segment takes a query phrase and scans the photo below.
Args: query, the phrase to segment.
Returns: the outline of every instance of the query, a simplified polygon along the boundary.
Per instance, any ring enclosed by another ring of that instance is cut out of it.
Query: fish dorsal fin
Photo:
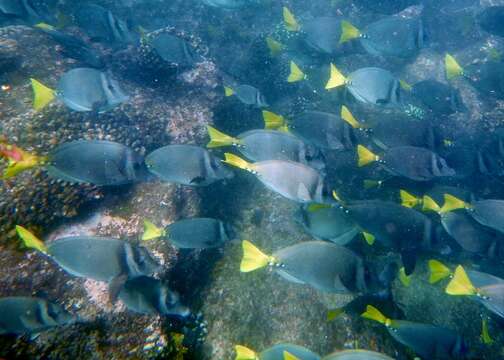
[[[404,190],[400,190],[401,205],[405,207],[412,208],[422,203],[422,199],[418,198]]]
[[[432,284],[436,283],[445,278],[449,277],[452,273],[450,269],[442,263],[440,261],[433,259],[432,259],[428,261],[429,273],[430,271],[429,279],[429,283]]]
[[[411,275],[407,275],[404,267],[402,267],[399,269],[399,273],[398,277],[400,281],[405,287],[409,287],[411,283]]]
[[[430,196],[426,195],[423,196],[422,205],[423,203],[422,210],[425,211],[433,211],[439,213],[440,213],[441,209],[441,208]]]
[[[361,317],[372,320],[376,321],[386,326],[390,326],[392,322],[391,320],[381,313],[378,309],[371,305],[367,305],[366,310],[365,312],[361,314]]]
[[[229,97],[235,94],[235,92],[231,87],[225,86],[224,85],[225,95],[227,97]]]
[[[283,360],[300,360],[300,359],[289,352],[284,350],[283,353]]]
[[[345,85],[347,80],[345,76],[337,69],[335,65],[331,63],[330,66],[330,76],[325,88],[327,90]]]
[[[207,131],[210,138],[210,142],[207,144],[207,148],[215,148],[225,146],[236,145],[240,144],[240,140],[224,133],[209,125],[207,125]]]
[[[345,312],[345,308],[343,307],[339,307],[341,308],[332,309],[327,312],[327,321],[331,321],[335,319]]]
[[[356,27],[348,21],[344,20],[342,21],[341,22],[341,34],[340,38],[339,43],[342,44],[353,39],[358,38],[361,36],[361,31]]]
[[[358,158],[358,166],[361,167],[367,165],[380,159],[379,156],[378,156],[365,147],[359,144],[357,148]]]
[[[47,254],[48,250],[45,244],[32,233],[28,230],[22,226],[16,225],[16,231],[18,235],[21,239],[23,243],[27,248],[31,248],[39,251],[43,253]]]
[[[457,77],[462,76],[464,75],[464,71],[462,67],[461,67],[453,56],[449,54],[446,54],[445,59],[445,67],[446,77],[449,81]]]
[[[231,165],[238,168],[252,172],[254,171],[254,164],[248,162],[241,158],[236,155],[229,153],[225,153],[225,160],[222,161],[225,163]]]
[[[265,129],[272,129],[276,130],[286,126],[286,122],[285,118],[281,115],[279,115],[270,111],[264,110],[263,109],[262,113],[265,126]]]
[[[167,236],[165,230],[157,226],[148,220],[144,220],[143,227],[144,225],[144,231],[142,236],[142,240],[145,241],[154,239]]]
[[[235,348],[236,356],[235,360],[257,360],[259,359],[256,353],[252,350],[244,346],[240,345],[236,345]]]
[[[361,129],[365,127],[364,125],[359,122],[345,105],[342,105],[340,114],[341,118],[351,126],[356,129]]]
[[[454,273],[453,277],[447,286],[445,292],[450,295],[477,295],[477,290],[472,283],[467,274],[464,268],[460,265],[458,265]]]
[[[35,79],[31,78],[31,83],[34,94],[33,109],[37,111],[41,110],[51,102],[55,99],[55,92],[51,89]]]
[[[266,43],[270,51],[270,55],[274,57],[280,54],[284,48],[284,45],[278,41],[273,38],[269,36],[267,37],[266,38]]]
[[[306,76],[304,73],[294,61],[290,61],[290,73],[286,81],[290,83],[297,82],[304,80]]]
[[[461,209],[467,209],[471,208],[471,206],[462,200],[452,195],[448,194],[444,194],[444,202],[443,206],[440,210],[441,213],[446,213],[454,210]]]
[[[275,263],[274,258],[264,253],[253,244],[247,240],[242,240],[243,257],[240,266],[240,272],[250,272],[255,270],[266,266]]]
[[[373,245],[375,241],[375,236],[370,233],[363,231],[362,233],[364,237],[364,238],[368,245]]]
[[[286,30],[294,32],[296,32],[300,30],[300,26],[299,24],[292,13],[287,7],[283,7],[283,17],[284,23]]]
[[[488,327],[488,320],[485,316],[483,319],[482,317],[482,322],[481,341],[485,344],[491,344],[494,342],[490,335]]]

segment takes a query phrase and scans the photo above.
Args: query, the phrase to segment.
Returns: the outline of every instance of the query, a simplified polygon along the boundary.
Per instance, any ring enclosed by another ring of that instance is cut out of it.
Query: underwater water
[[[504,359],[504,0],[81,0],[0,0],[0,359],[160,359],[247,360]]]

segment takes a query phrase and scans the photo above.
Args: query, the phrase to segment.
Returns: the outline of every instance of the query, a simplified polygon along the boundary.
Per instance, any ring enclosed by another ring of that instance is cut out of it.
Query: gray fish
[[[119,291],[118,297],[126,306],[130,310],[138,313],[150,315],[173,315],[181,317],[187,317],[190,313],[188,308],[180,304],[180,298],[178,294],[167,287],[162,281],[146,276],[140,276],[127,280]]]
[[[164,181],[193,186],[205,186],[220,180],[232,178],[234,173],[222,165],[221,161],[213,156],[205,149],[197,146],[189,145],[168,145],[154,151],[146,156],[145,162],[149,171]]]
[[[333,242],[339,245],[345,245],[352,241],[360,231],[356,224],[351,218],[338,208],[331,206],[319,206],[315,205],[304,205],[295,213],[295,219],[302,225],[305,230],[315,238],[319,240],[325,240]]]
[[[150,275],[158,270],[159,266],[145,248],[132,245],[125,241],[111,238],[104,238],[88,236],[72,236],[58,239],[47,244],[47,252],[56,263],[71,275],[93,279],[99,281],[111,282],[120,277],[134,277],[142,275]]]
[[[273,346],[257,354],[252,350],[240,345],[235,346],[236,354],[236,359],[251,359],[253,358],[259,360],[283,360],[287,359],[285,354],[287,353],[292,356],[294,356],[293,360],[295,359],[302,360],[321,360],[320,356],[305,348],[304,347],[288,343],[281,343]]]
[[[100,186],[127,184],[138,180],[144,176],[146,172],[142,157],[126,146],[114,142],[95,140],[81,140],[67,143],[60,145],[49,154],[45,167],[49,174],[53,177],[70,182],[89,183]]]
[[[322,360],[392,360],[394,359],[384,354],[372,351],[366,350],[354,349],[356,350],[349,350],[339,351],[325,356]]]
[[[251,105],[260,108],[269,106],[268,105],[264,97],[258,89],[250,85],[239,85],[235,87],[225,87],[225,95],[228,96],[236,95],[237,98],[243,103],[247,105]]]
[[[466,110],[465,106],[458,90],[449,85],[431,79],[427,80],[421,81],[413,85],[412,91],[413,95],[417,98],[432,112],[437,115],[447,116],[457,112],[461,112]]]
[[[28,297],[5,297],[0,299],[0,312],[2,315],[0,321],[0,334],[13,334],[20,335],[28,333],[37,333],[56,326],[62,326],[71,324],[77,321],[76,317],[69,313],[60,306],[52,303],[40,298]]]
[[[192,67],[199,59],[199,57],[191,46],[185,41],[179,37],[165,32],[163,32],[158,35],[148,38],[147,43],[154,48],[158,56],[159,56],[166,62],[173,66],[182,67]]]
[[[309,203],[314,202],[319,203],[332,202],[325,185],[323,176],[316,170],[306,165],[290,161],[278,160],[270,160],[253,163],[249,163],[235,155],[226,152],[224,162],[231,165],[250,172],[256,176],[267,188],[291,200],[302,203]]]
[[[390,174],[407,178],[416,181],[429,181],[439,177],[449,177],[455,175],[455,171],[447,164],[446,160],[430,150],[423,148],[411,146],[401,146],[387,149],[383,155],[379,156],[373,153],[361,145],[358,145],[359,166],[363,166],[375,162],[381,164]]]
[[[490,6],[485,8],[482,12],[477,15],[477,21],[481,28],[486,31],[494,35],[504,37],[504,6]]]
[[[472,270],[468,270],[467,274],[477,291],[482,296],[476,296],[475,299],[488,309],[488,310],[502,318],[504,318],[504,280],[498,277],[485,273]]]
[[[304,42],[312,49],[317,52],[330,55],[340,54],[343,50],[342,45],[339,44],[339,40],[341,36],[341,19],[334,17],[318,17],[313,19],[303,22],[302,29],[304,37],[303,38]]]

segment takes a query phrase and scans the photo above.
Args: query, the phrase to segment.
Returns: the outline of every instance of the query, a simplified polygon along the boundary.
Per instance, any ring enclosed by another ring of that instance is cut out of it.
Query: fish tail
[[[464,75],[464,71],[457,61],[452,55],[448,54],[446,54],[445,59],[445,67],[446,77],[449,81],[457,77],[462,76]]]
[[[422,203],[422,199],[415,196],[404,190],[400,190],[401,204],[401,205],[405,207],[412,208]]]
[[[257,360],[259,359],[257,354],[252,350],[244,346],[240,345],[236,345],[235,348],[236,356],[235,360]]]
[[[231,96],[235,94],[234,90],[231,87],[225,86],[224,85],[225,95],[227,97]]]
[[[262,113],[265,126],[265,129],[273,129],[278,130],[282,128],[285,128],[287,124],[285,118],[281,115],[276,114],[272,112],[263,109]]]
[[[38,166],[43,165],[47,161],[47,157],[39,156],[35,154],[30,153],[22,149],[15,145],[6,143],[4,142],[0,142],[0,158],[4,158],[8,160],[8,164],[0,178],[4,180],[14,177],[22,172]]]
[[[291,83],[296,82],[302,81],[302,80],[306,79],[306,75],[304,73],[295,62],[291,61],[290,62],[290,73],[287,79],[287,82]]]
[[[357,149],[358,155],[358,166],[361,167],[367,165],[371,163],[379,160],[379,157],[375,154],[365,147],[361,145],[358,145]]]
[[[41,252],[46,254],[47,252],[47,248],[43,241],[36,237],[35,235],[25,228],[19,225],[16,225],[16,231],[18,235],[22,241],[25,247],[29,248],[34,249]]]
[[[430,196],[426,195],[424,195],[422,201],[423,207],[422,205],[422,210],[425,211],[433,211],[439,213],[440,213],[441,209],[441,208]]]
[[[366,310],[365,312],[361,314],[362,317],[379,322],[381,324],[386,325],[386,326],[390,324],[391,320],[381,313],[378,309],[371,305],[367,305]]]
[[[34,26],[34,27],[39,29],[49,31],[53,31],[57,29],[53,26],[43,22],[42,22],[35,25]]]
[[[444,194],[444,202],[443,206],[440,210],[441,213],[445,213],[458,209],[467,209],[471,207],[471,206],[462,200],[452,195],[448,194]]]
[[[142,240],[145,241],[154,239],[166,236],[166,233],[164,229],[158,227],[154,224],[148,220],[144,220],[144,231],[142,236]]]
[[[240,140],[223,133],[211,126],[207,125],[207,130],[210,137],[210,141],[207,145],[207,148],[213,148],[225,146],[235,145],[240,143]]]
[[[429,282],[430,284],[434,284],[448,277],[452,274],[451,270],[449,268],[439,261],[434,259],[432,259],[428,261],[429,273],[430,273],[429,278]]]
[[[363,231],[362,233],[365,240],[368,245],[372,246],[374,244],[375,240],[375,236],[370,233]]]
[[[331,63],[330,66],[330,77],[325,87],[328,90],[337,87],[345,85],[347,79],[346,78],[336,67],[335,65]]]
[[[338,308],[332,309],[327,312],[327,321],[332,321],[338,317],[345,312],[345,307],[342,307]]]
[[[485,316],[482,320],[482,324],[481,341],[485,344],[491,344],[495,341],[491,338],[488,326],[488,320]]]
[[[411,91],[413,89],[412,85],[411,85],[407,82],[404,80],[400,79],[399,82],[402,89],[406,91]]]
[[[399,273],[398,277],[400,281],[405,287],[409,287],[411,283],[411,275],[407,275],[404,267],[402,267],[399,269]]]
[[[267,37],[266,38],[266,43],[270,51],[270,55],[274,57],[280,54],[284,48],[284,45],[278,41],[273,38],[269,36]]]
[[[267,255],[250,242],[244,239],[242,242],[243,253],[243,257],[240,266],[240,272],[250,272],[261,268],[266,266],[271,263],[274,263],[274,258]]]
[[[31,83],[34,94],[33,109],[37,111],[42,110],[48,104],[54,100],[55,96],[55,91],[51,89],[35,79],[31,78]]]
[[[299,358],[289,352],[284,350],[283,353],[283,360],[300,360]]]
[[[225,163],[244,170],[251,171],[254,169],[254,165],[233,154],[229,153],[225,153],[225,160],[222,161]]]
[[[355,118],[348,108],[344,105],[342,105],[341,110],[341,115],[340,113],[341,118],[349,124],[353,128],[358,129],[362,129],[366,127]]]
[[[292,13],[287,7],[283,7],[283,18],[285,27],[287,31],[296,32],[300,31],[300,26],[299,24]]]
[[[341,22],[341,34],[340,38],[339,43],[342,44],[353,39],[357,38],[361,36],[361,31],[356,27],[348,21],[344,20],[342,21]]]
[[[477,295],[477,290],[472,283],[467,274],[464,268],[460,265],[458,265],[453,276],[453,277],[446,287],[445,292],[450,295]]]

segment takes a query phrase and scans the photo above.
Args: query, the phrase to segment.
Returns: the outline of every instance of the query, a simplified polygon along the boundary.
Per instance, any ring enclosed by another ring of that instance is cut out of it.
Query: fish
[[[122,301],[129,310],[142,314],[153,315],[175,316],[185,318],[190,315],[190,310],[185,306],[180,303],[180,295],[168,288],[168,286],[158,279],[146,276],[139,276],[127,280],[122,286],[118,293],[118,299]]]
[[[258,353],[242,345],[236,345],[235,348],[236,355],[235,360],[321,360],[320,356],[301,346],[288,343],[279,343],[259,353]]]
[[[243,84],[235,87],[225,86],[225,97],[235,96],[244,104],[253,106],[259,108],[267,107],[268,103],[260,91],[256,88],[250,85]]]
[[[192,68],[201,58],[194,48],[186,41],[180,37],[174,35],[163,31],[158,34],[155,32],[148,34],[142,38],[142,42],[153,48],[156,54],[165,62],[174,67],[183,68]]]
[[[338,55],[344,53],[347,48],[340,44],[339,40],[341,36],[341,25],[342,19],[337,17],[324,16],[322,17],[317,17],[303,22],[302,29],[303,40],[307,47],[315,52],[327,55]]]
[[[364,49],[370,54],[374,56],[393,56],[403,58],[410,58],[416,55],[426,44],[427,38],[423,22],[421,18],[406,18],[395,16],[391,16],[369,24],[362,32],[349,22],[345,20],[341,22],[341,36],[339,42],[341,44],[353,39],[358,38]]]
[[[232,10],[241,8],[247,6],[253,5],[258,3],[258,1],[256,0],[202,0],[202,2],[206,5],[217,8],[220,8],[228,10]]]
[[[82,40],[77,37],[60,31],[48,24],[40,23],[34,26],[48,35],[56,42],[62,46],[64,55],[82,62],[92,67],[100,69],[104,67],[104,64],[98,52],[89,46]]]
[[[504,38],[504,24],[503,26],[504,18],[504,6],[490,6],[485,8],[476,16],[476,20],[480,27],[485,31],[491,34],[499,36]]]
[[[136,38],[136,37],[129,23],[117,17],[110,11],[96,4],[83,4],[78,7],[74,16],[77,24],[91,39],[93,41],[110,43],[115,44],[125,44],[133,42]]]
[[[42,4],[28,0],[0,0],[0,16],[16,19],[20,19],[30,24],[33,24],[47,19],[48,15],[45,10],[47,10]]]
[[[366,282],[364,262],[360,257],[350,250],[342,246],[333,243],[322,241],[308,241],[296,244],[279,250],[270,255],[265,254],[249,241],[245,240],[242,242],[243,256],[240,266],[240,272],[250,272],[268,266],[275,270],[280,276],[289,281],[300,284],[305,284],[323,292],[345,294],[354,294],[363,293],[368,290]]]
[[[504,132],[501,128],[489,134],[485,134],[485,139],[481,142],[475,141],[475,149],[471,148],[477,155],[477,164],[479,172],[486,175],[500,176],[504,176]]]
[[[373,351],[361,349],[354,349],[348,350],[338,351],[325,356],[322,360],[394,360],[385,354]]]
[[[0,335],[9,334],[19,335],[28,334],[35,334],[57,326],[64,326],[72,324],[77,321],[77,317],[67,311],[59,305],[53,303],[41,298],[33,297],[14,296],[0,298],[0,311],[2,314],[2,318],[0,322]]]
[[[341,111],[342,117],[331,113],[316,111],[306,111],[287,119],[280,115],[267,111],[263,111],[263,117],[266,129],[276,129],[282,131],[288,131],[301,139],[307,143],[312,144],[322,149],[339,150],[346,150],[353,149],[356,142],[356,136],[351,126],[349,126],[347,121],[342,118],[346,116],[352,116],[347,108],[343,106]]]
[[[291,13],[290,9],[284,6],[282,10],[283,18],[284,22],[284,26],[287,31],[293,32],[297,32],[301,30],[301,27],[299,23],[292,12]]]
[[[389,319],[373,306],[369,305],[366,310],[361,316],[367,319],[376,321],[385,326],[391,336],[397,341],[413,350],[418,355],[422,358],[429,359],[433,358],[438,359],[464,358],[468,351],[468,347],[463,337],[458,334],[453,330],[428,324],[419,323],[410,321]]]
[[[460,92],[449,84],[442,83],[432,79],[427,79],[414,84],[412,90],[413,95],[422,102],[422,104],[428,108],[433,114],[443,116],[448,116],[454,113],[468,111],[461,97]]]
[[[445,291],[448,295],[461,296],[469,296],[480,303],[491,312],[504,319],[504,280],[495,276],[486,273],[475,271],[466,271],[460,264],[456,268],[452,278],[446,287]]]
[[[430,181],[438,178],[455,176],[455,171],[447,164],[446,160],[430,150],[423,148],[411,146],[401,146],[387,149],[382,156],[377,155],[362,145],[358,145],[357,149],[358,153],[358,166],[361,167],[376,162],[379,164],[391,174],[395,176],[401,176],[416,181]]]
[[[302,203],[310,203],[314,202],[319,203],[332,202],[322,175],[316,170],[306,165],[295,162],[283,160],[272,160],[250,163],[231,153],[225,153],[225,163],[249,172],[256,176],[267,188],[277,193],[290,200]]]
[[[229,136],[210,126],[206,126],[211,141],[207,144],[207,148],[215,148],[227,146],[233,146],[243,155],[254,162],[270,160],[288,160],[308,164],[310,159],[316,157],[316,150],[310,147],[295,136],[286,132],[262,129],[246,131],[240,134],[236,137]]]
[[[60,238],[48,243],[44,243],[24,227],[17,225],[15,230],[25,246],[44,253],[57,263],[61,268],[71,275],[109,283],[111,290],[127,279],[143,275],[151,275],[159,270],[160,266],[152,257],[148,251],[143,247],[132,245],[125,241],[113,238],[89,236],[72,236]]]
[[[362,103],[384,107],[397,107],[401,104],[402,98],[402,93],[400,81],[387,70],[375,67],[367,67],[359,69],[351,73],[346,77],[337,69],[335,65],[331,63],[330,68],[330,77],[325,87],[328,90],[335,88],[344,86],[353,96],[358,101]]]
[[[109,74],[93,68],[86,68],[82,67],[73,69],[65,73],[59,80],[56,90],[51,89],[35,79],[30,79],[34,94],[33,106],[34,110],[40,111],[56,98],[60,99],[67,107],[75,111],[82,112],[94,112],[103,113],[115,107],[128,100],[129,96],[124,93],[117,81],[112,78]]]
[[[354,221],[346,214],[336,207],[317,204],[302,205],[295,214],[295,220],[303,226],[304,230],[318,240],[324,240],[333,242],[339,245],[345,245],[351,242],[360,231]]]
[[[163,181],[192,186],[206,186],[218,181],[232,178],[234,175],[232,171],[223,166],[220,160],[213,156],[205,149],[201,147],[190,145],[168,145],[155,150],[146,156],[145,161],[148,170]]]
[[[421,0],[354,0],[355,4],[364,8],[380,14],[386,14],[388,15],[395,14],[407,8],[407,7],[421,3]]]
[[[149,240],[160,237],[169,241],[179,248],[211,248],[225,245],[229,240],[232,234],[232,230],[230,226],[217,219],[209,218],[190,218],[177,221],[167,226],[163,229],[158,228],[152,223],[148,221],[144,221],[144,233],[141,240]]]

